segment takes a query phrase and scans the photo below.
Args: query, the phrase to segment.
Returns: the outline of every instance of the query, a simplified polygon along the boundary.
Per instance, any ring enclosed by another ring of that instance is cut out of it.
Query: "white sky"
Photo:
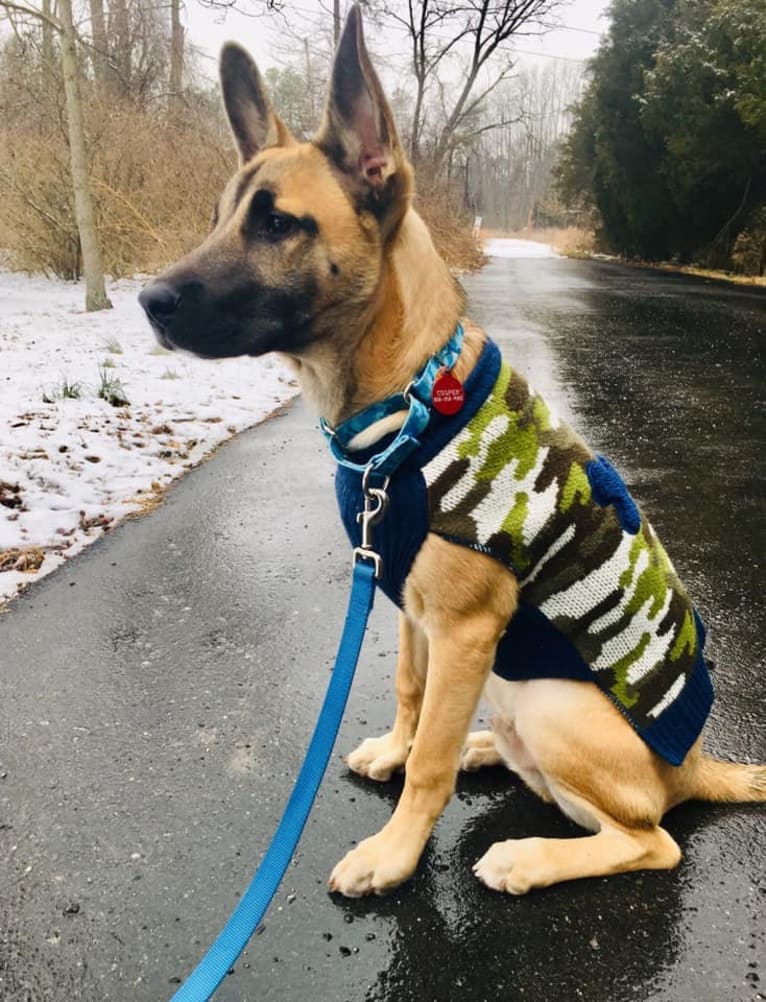
[[[202,50],[204,74],[212,78],[216,75],[215,63],[222,44],[231,39],[238,41],[251,52],[262,70],[285,62],[284,54],[277,51],[277,38],[269,19],[244,15],[232,9],[223,16],[191,0],[186,6],[186,22],[190,41]],[[519,38],[516,48],[523,63],[543,63],[555,58],[584,60],[596,51],[600,34],[606,30],[607,20],[604,15],[610,0],[570,0],[562,4],[558,18],[563,27],[540,38],[530,37]],[[405,37],[402,32],[390,31],[384,42],[368,27],[368,37],[373,47],[405,50]],[[319,0],[298,0],[298,3],[287,3],[289,20],[289,8],[294,9],[297,22],[303,13],[320,12]],[[348,0],[342,0],[341,9],[345,12],[349,5]],[[247,0],[240,0],[241,6],[246,7]],[[302,59],[302,52],[296,52],[296,58]]]

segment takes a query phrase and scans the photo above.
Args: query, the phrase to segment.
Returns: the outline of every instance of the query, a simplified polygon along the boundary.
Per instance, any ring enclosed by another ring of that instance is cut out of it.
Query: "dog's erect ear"
[[[336,54],[323,123],[314,141],[341,170],[357,193],[374,209],[388,210],[398,200],[405,200],[411,188],[411,169],[403,152],[396,131],[392,112],[365,46],[361,13],[355,4],[350,10]]]
[[[264,148],[274,146],[287,146],[295,142],[288,129],[272,109],[259,71],[247,52],[235,43],[228,42],[223,48],[220,60],[220,75],[225,107],[229,121],[244,164]]]

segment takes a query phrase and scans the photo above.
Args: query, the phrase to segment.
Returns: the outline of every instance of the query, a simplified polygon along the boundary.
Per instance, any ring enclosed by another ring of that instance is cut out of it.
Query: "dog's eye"
[[[267,217],[265,223],[265,229],[268,235],[275,238],[281,238],[287,236],[295,230],[296,222],[292,217],[276,212],[271,212]]]

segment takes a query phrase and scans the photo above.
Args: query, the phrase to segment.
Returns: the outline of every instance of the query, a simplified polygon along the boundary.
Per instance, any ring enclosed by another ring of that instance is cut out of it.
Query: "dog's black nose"
[[[177,310],[181,300],[180,293],[171,286],[162,282],[154,282],[141,291],[138,298],[150,321],[157,327],[163,330],[168,326]]]

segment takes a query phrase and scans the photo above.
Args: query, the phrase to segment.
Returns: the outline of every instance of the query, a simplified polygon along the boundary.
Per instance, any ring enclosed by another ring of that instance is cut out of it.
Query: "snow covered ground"
[[[239,359],[211,362],[167,352],[157,346],[135,298],[142,284],[135,280],[112,283],[109,290],[114,310],[85,314],[82,285],[0,272],[0,604],[83,548],[126,515],[151,507],[168,483],[193,466],[222,441],[264,418],[298,391],[289,373],[273,359]]]
[[[509,238],[495,238],[485,241],[485,252],[489,257],[512,258],[550,258],[559,256],[550,245],[528,240]]]

